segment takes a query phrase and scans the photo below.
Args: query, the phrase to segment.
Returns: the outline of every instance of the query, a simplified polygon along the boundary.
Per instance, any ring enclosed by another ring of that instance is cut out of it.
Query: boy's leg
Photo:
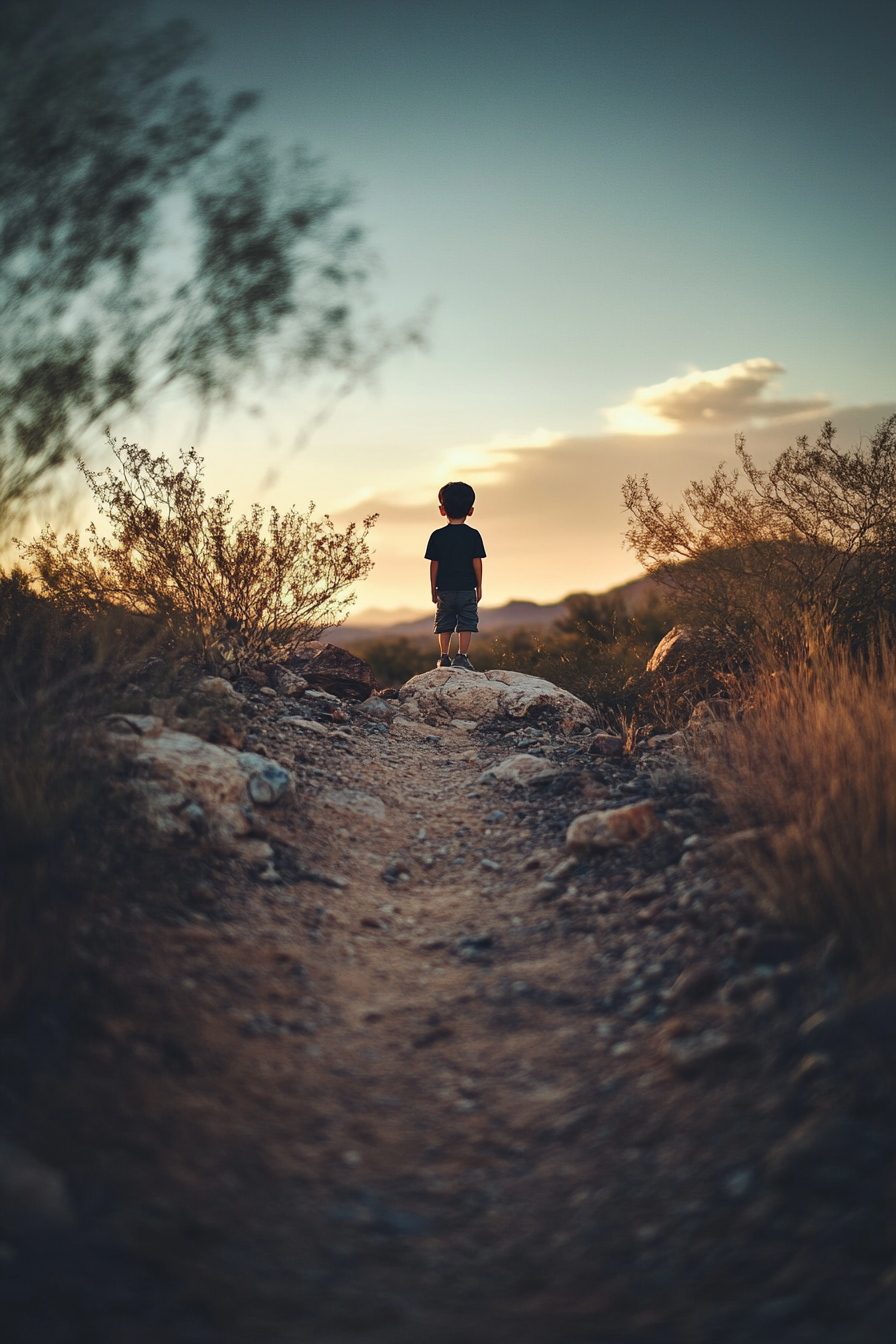
[[[442,656],[446,656],[449,652],[451,637],[453,632],[439,632],[438,637],[440,652]]]
[[[472,632],[468,631],[458,631],[458,650],[460,654],[466,655],[470,647]]]

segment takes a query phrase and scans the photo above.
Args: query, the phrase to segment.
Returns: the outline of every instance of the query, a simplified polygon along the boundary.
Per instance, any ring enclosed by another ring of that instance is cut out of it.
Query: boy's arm
[[[481,600],[482,596],[482,560],[478,557],[473,557],[472,562],[473,568],[476,579],[476,591],[477,601]]]
[[[431,593],[433,603],[437,603],[437,576],[439,565],[439,560],[431,560],[430,565]]]

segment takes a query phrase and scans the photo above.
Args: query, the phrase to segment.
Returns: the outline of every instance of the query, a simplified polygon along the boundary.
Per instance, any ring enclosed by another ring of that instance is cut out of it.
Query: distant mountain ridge
[[[479,627],[481,634],[498,635],[520,630],[543,631],[564,615],[567,609],[567,599],[556,603],[540,604],[525,600],[513,600],[497,608],[481,607],[479,614]],[[369,640],[407,638],[416,641],[432,634],[432,615],[428,614],[414,620],[400,622],[390,625],[367,625],[349,620],[339,627],[334,627],[324,631],[320,637],[323,641],[337,644],[350,640],[353,645]],[[652,591],[659,591],[659,585],[649,576],[645,575],[596,595],[601,597],[621,599],[627,612],[631,612],[643,603]]]

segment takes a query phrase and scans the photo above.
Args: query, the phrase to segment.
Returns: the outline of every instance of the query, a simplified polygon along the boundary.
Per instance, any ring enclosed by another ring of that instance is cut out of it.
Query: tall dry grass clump
[[[836,932],[848,953],[868,972],[886,975],[896,970],[896,650],[888,641],[871,656],[858,659],[841,650],[827,650],[792,664],[763,671],[755,683],[745,716],[702,752],[703,762],[735,827],[760,832],[743,850],[761,897],[779,916],[819,934]]]

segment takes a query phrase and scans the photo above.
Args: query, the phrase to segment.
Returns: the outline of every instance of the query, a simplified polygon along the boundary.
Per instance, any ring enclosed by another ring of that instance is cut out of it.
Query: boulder
[[[507,758],[484,771],[480,777],[480,782],[484,783],[496,781],[527,785],[546,782],[555,778],[560,773],[557,767],[541,757],[525,754],[518,754]]]
[[[365,701],[376,689],[376,681],[372,668],[362,659],[335,645],[314,641],[298,649],[288,660],[287,670],[303,678],[309,686],[336,695],[340,698],[356,701]]]
[[[403,686],[399,692],[404,712],[411,718],[421,718],[431,723],[449,724],[452,720],[480,722],[497,719],[532,719],[547,717],[590,728],[594,726],[597,716],[592,708],[568,692],[541,678],[501,669],[477,673],[452,668],[433,670],[414,677]]]
[[[661,671],[665,673],[672,671],[681,659],[687,652],[687,647],[693,639],[690,630],[683,626],[675,626],[664,636],[655,649],[648,662],[646,668],[647,673],[653,673]]]
[[[131,764],[132,773],[125,787],[152,834],[161,842],[192,837],[223,853],[237,855],[253,862],[270,858],[270,846],[256,837],[262,823],[254,816],[253,805],[272,806],[293,789],[293,776],[283,766],[262,756],[211,743],[194,735],[169,729],[156,717],[118,714],[105,720],[106,742],[116,757]]]
[[[659,833],[664,829],[662,821],[656,816],[653,800],[646,800],[616,809],[587,813],[575,818],[567,830],[566,847],[574,853],[605,850],[640,843]]]

